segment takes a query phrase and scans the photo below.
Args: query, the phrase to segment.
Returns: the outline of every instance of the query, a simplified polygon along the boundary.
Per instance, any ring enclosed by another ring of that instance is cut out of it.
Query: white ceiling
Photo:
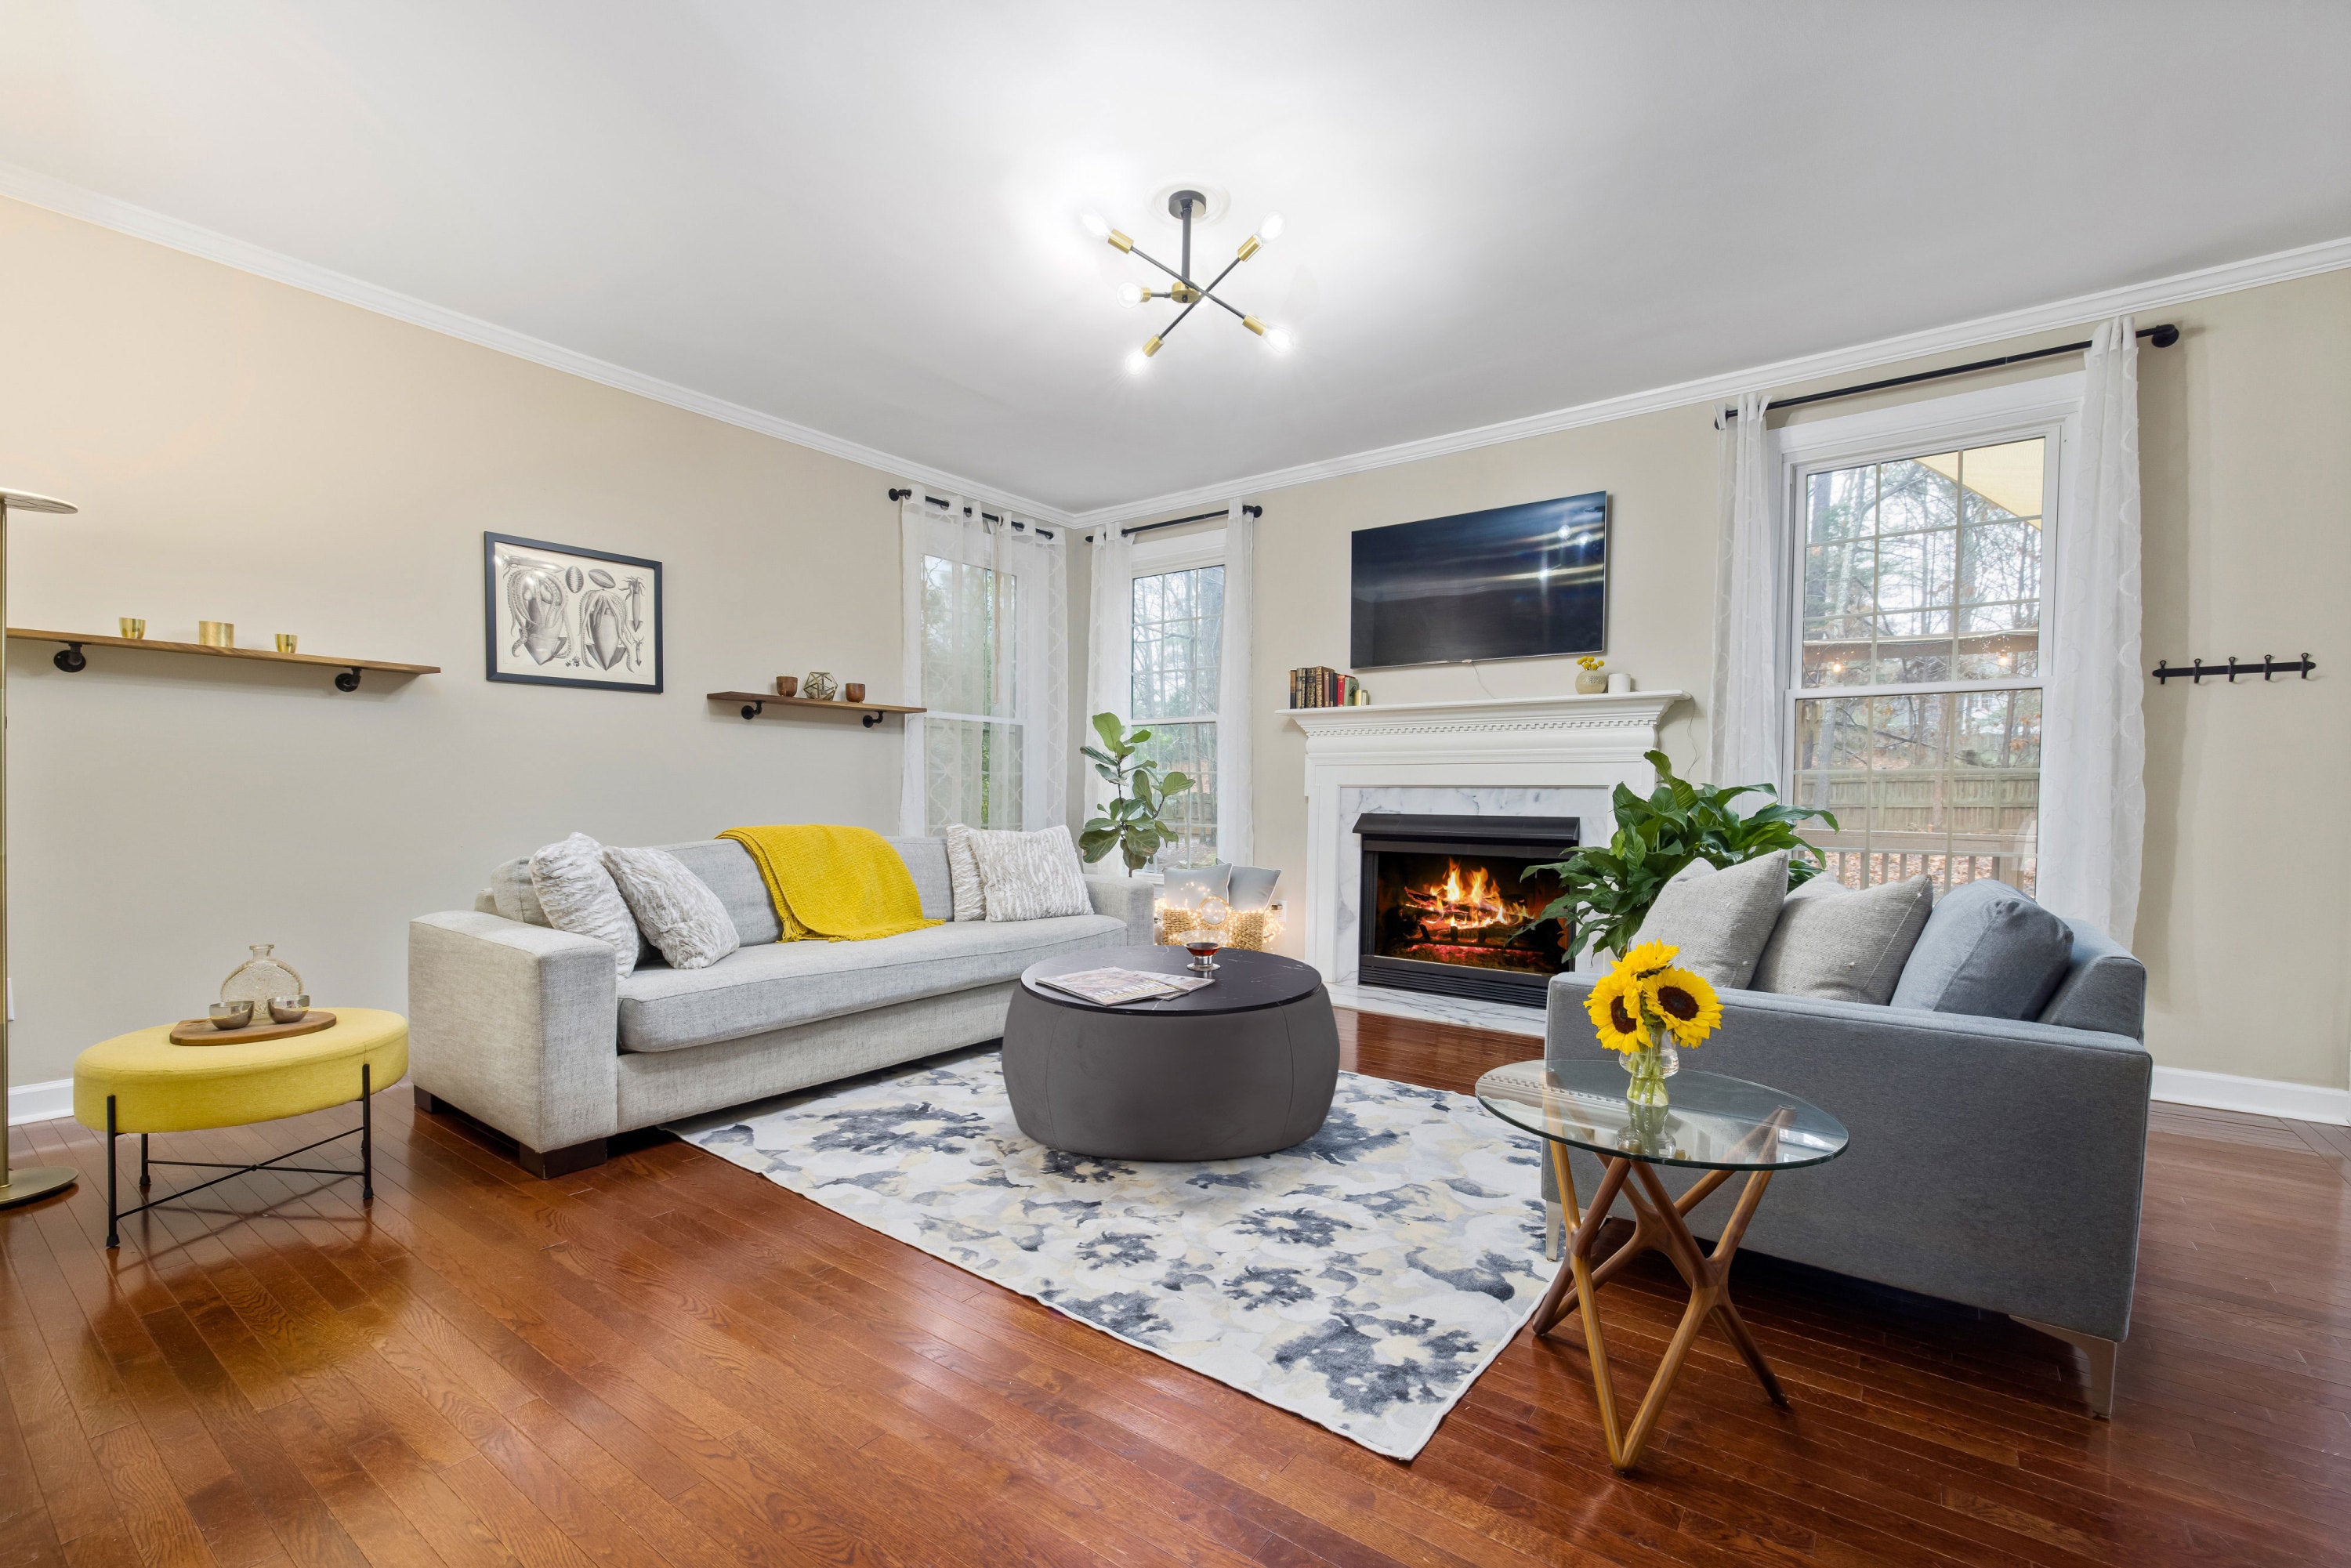
[[[1065,511],[1118,504],[2351,235],[2351,5],[2271,0],[1752,4],[782,4],[755,0],[406,0],[382,5],[266,0],[12,0],[0,13],[0,162]],[[1089,206],[1166,255],[1175,226],[1151,198],[1178,180],[1229,192],[1231,212],[1200,235],[1199,254],[1220,264],[1265,212],[1282,212],[1289,232],[1226,286],[1234,302],[1296,332],[1286,359],[1205,306],[1140,377],[1122,363],[1171,308],[1121,307],[1114,286],[1144,271],[1079,228]]]

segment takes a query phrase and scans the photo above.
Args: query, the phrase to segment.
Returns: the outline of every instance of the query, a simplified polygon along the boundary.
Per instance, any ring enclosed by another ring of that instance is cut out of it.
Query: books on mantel
[[[1356,677],[1325,666],[1312,666],[1290,670],[1289,707],[1295,709],[1362,705],[1369,700]]]

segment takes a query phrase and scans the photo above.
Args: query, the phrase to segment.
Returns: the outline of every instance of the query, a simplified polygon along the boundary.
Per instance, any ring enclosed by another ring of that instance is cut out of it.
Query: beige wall
[[[2147,685],[2149,828],[2137,946],[2152,973],[2147,1042],[2164,1065],[2344,1087],[2351,1025],[2351,849],[2336,802],[2351,767],[2351,500],[2343,477],[2351,431],[2351,271],[2212,298],[2159,314],[2184,329],[2178,347],[2141,353],[2147,660],[2312,653],[2322,668],[2313,680],[2236,688]],[[1284,868],[1293,899],[1305,861],[1301,735],[1279,716],[1289,667],[1346,662],[1348,533],[1353,529],[1596,489],[1611,492],[1610,662],[1650,689],[1677,687],[1694,695],[1667,723],[1665,746],[1679,767],[1702,770],[1715,567],[1717,444],[1710,404],[1642,416],[1268,493],[1259,539],[1261,598],[1257,621],[1257,860]],[[1564,659],[1364,673],[1375,701],[1437,700],[1571,690],[1573,666]],[[2078,339],[2076,330],[1873,371],[1866,380]],[[1982,377],[1822,406],[1820,415],[1990,383]],[[2079,368],[2067,357],[1999,373],[2009,381]]]
[[[403,1007],[407,917],[468,904],[493,863],[576,829],[624,844],[701,838],[734,823],[815,819],[893,827],[898,798],[899,731],[835,719],[746,722],[702,695],[820,666],[893,697],[901,681],[897,511],[882,474],[32,208],[0,201],[0,482],[78,501],[80,517],[14,518],[8,606],[13,625],[110,631],[120,614],[145,616],[151,637],[192,641],[198,618],[234,620],[248,645],[292,630],[308,651],[442,664],[444,674],[335,693],[326,674],[94,649],[85,674],[61,674],[41,644],[9,645],[9,913],[17,1008],[12,1076],[18,1084],[63,1077],[81,1046],[131,1028],[201,1012],[252,940],[275,940],[320,1002]],[[666,693],[656,695],[494,685],[483,679],[481,534],[487,529],[650,557],[666,565]]]
[[[898,729],[737,718],[700,695],[822,664],[893,695],[900,669],[896,516],[883,475],[54,215],[0,202],[0,482],[78,500],[79,518],[18,518],[12,541],[12,622],[91,630],[141,613],[155,637],[189,638],[198,617],[235,620],[248,643],[290,629],[312,650],[442,664],[444,674],[335,694],[321,675],[101,651],[68,677],[35,644],[10,646],[11,943],[17,985],[15,1081],[59,1078],[83,1043],[200,1008],[252,940],[276,940],[322,1000],[403,1006],[405,917],[465,903],[494,862],[576,828],[621,842],[697,837],[738,821],[810,818],[891,826],[897,799]],[[2336,273],[2179,307],[2182,344],[2142,355],[2148,658],[2313,653],[2322,672],[2307,684],[2148,690],[2150,834],[2138,945],[2153,973],[2149,1042],[2164,1064],[2343,1086],[2351,1022],[2351,855],[2332,808],[2351,763],[2344,584],[2351,576],[2351,510],[2340,476],[2351,419],[2351,273]],[[1698,696],[1667,724],[1667,748],[1686,768],[1703,757],[1714,565],[1716,435],[1701,405],[1344,477],[1260,497],[1257,859],[1302,872],[1301,738],[1274,714],[1290,665],[1345,662],[1347,533],[1354,528],[1599,488],[1612,493],[1611,664]],[[481,678],[480,535],[486,528],[653,557],[668,566],[668,691],[660,697],[489,685]],[[1566,690],[1573,664],[1551,659],[1369,674],[1382,701]],[[1082,725],[1084,549],[1071,550],[1072,725]]]

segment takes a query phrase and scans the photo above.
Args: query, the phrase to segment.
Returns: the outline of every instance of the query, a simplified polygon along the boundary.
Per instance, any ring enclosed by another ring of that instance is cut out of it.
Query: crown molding
[[[119,232],[642,397],[874,469],[880,474],[1069,528],[1075,519],[1065,510],[619,365],[18,166],[0,162],[0,195]]]
[[[2161,309],[2194,300],[2351,267],[2351,235],[2325,242],[1845,348],[1245,476],[1078,513],[1071,526],[1082,529],[1147,519],[1161,514],[1473,449],[1790,385],[2085,324],[2123,314]]]
[[[1083,511],[1060,508],[588,355],[12,164],[0,163],[0,195],[108,228],[744,429],[852,462],[895,477],[1076,530],[1148,519],[1165,513],[1482,447],[1960,350],[2351,267],[2351,236],[1849,347]]]

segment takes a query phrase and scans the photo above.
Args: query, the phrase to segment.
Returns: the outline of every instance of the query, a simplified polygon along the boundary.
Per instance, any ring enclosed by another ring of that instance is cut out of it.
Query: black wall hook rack
[[[2222,664],[2208,664],[2198,659],[2189,666],[2171,666],[2162,660],[2150,674],[2160,683],[2184,677],[2200,685],[2205,676],[2224,677],[2232,685],[2241,676],[2260,675],[2265,682],[2279,674],[2297,674],[2305,681],[2316,666],[2306,651],[2298,661],[2280,662],[2266,654],[2258,662],[2241,662],[2232,655]]]

